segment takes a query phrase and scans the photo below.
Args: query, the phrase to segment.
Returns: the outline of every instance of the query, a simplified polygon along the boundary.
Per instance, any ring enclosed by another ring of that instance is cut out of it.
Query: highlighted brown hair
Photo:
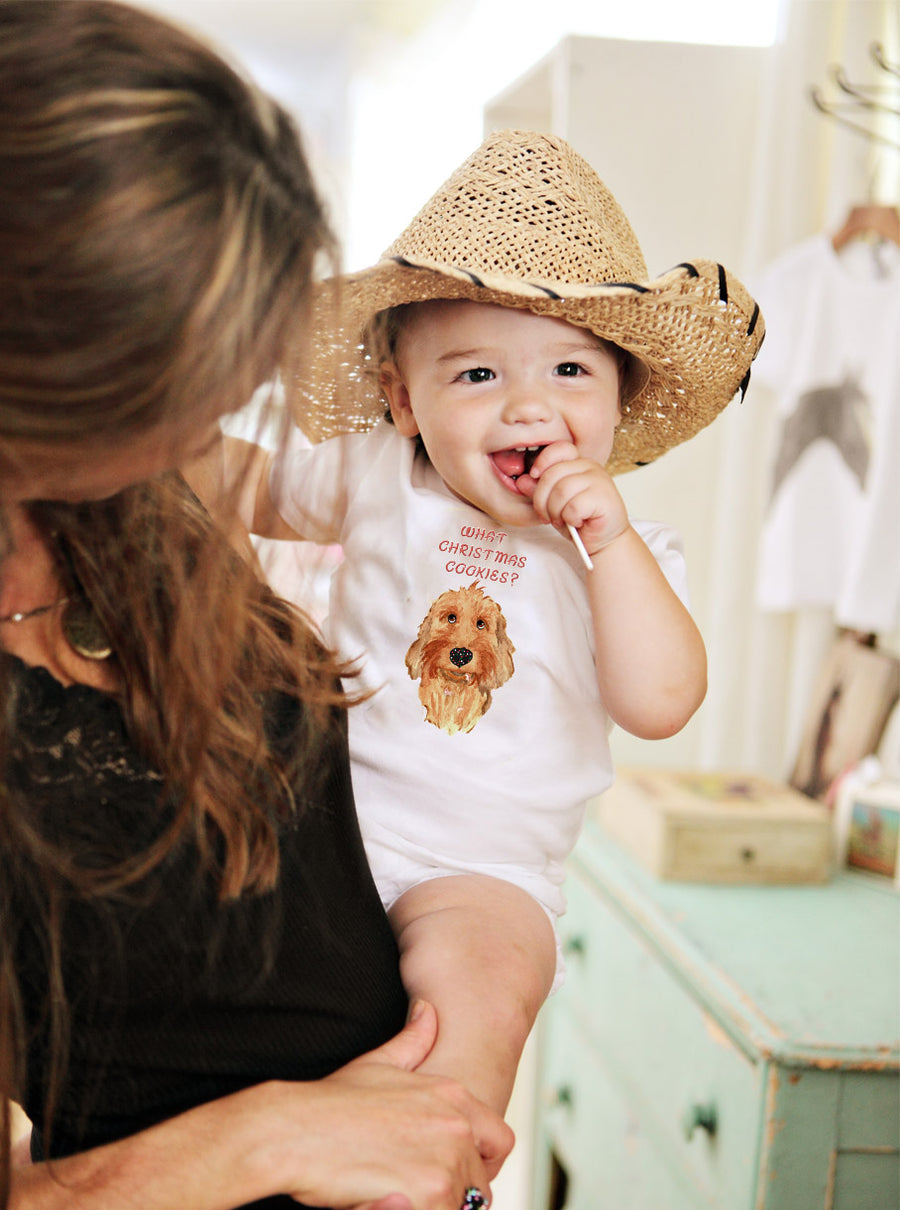
[[[16,467],[23,447],[102,458],[105,450],[139,448],[143,433],[171,433],[172,445],[246,402],[259,385],[279,379],[290,390],[305,352],[304,323],[317,258],[333,258],[333,240],[293,123],[286,114],[197,39],[139,10],[101,0],[1,0],[0,22],[0,467]],[[300,614],[271,595],[194,499],[175,472],[95,504],[29,506],[66,575],[87,596],[113,641],[123,715],[135,748],[162,775],[160,804],[175,805],[174,822],[154,845],[123,864],[104,865],[97,855],[65,852],[35,826],[35,815],[5,775],[0,784],[0,1093],[16,1097],[24,1082],[23,1012],[16,958],[16,890],[41,903],[40,927],[48,960],[47,1010],[54,1050],[47,1117],[64,1076],[67,1019],[58,948],[60,915],[69,896],[96,898],[123,893],[184,839],[197,848],[199,870],[215,877],[222,898],[265,890],[278,878],[278,820],[315,793],[317,772],[334,737],[340,670]],[[266,726],[265,695],[275,691],[299,697],[305,704],[291,754],[274,746]],[[7,769],[15,748],[14,663],[0,659],[3,690],[0,760]],[[9,1194],[9,1116],[0,1161],[0,1206]]]

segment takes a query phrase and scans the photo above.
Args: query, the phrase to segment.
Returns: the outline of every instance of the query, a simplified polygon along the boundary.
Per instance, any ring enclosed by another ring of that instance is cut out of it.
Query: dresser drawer
[[[568,970],[566,982],[551,1002],[551,1038],[559,1028],[556,1014],[575,1023],[586,1043],[597,1052],[622,1101],[629,1105],[673,1172],[680,1172],[695,1182],[695,1202],[730,1210],[749,1210],[756,1171],[758,1136],[762,1114],[762,1072],[705,1011],[674,971],[655,953],[637,929],[625,923],[579,876],[572,874],[566,885],[570,908],[561,925]]]
[[[551,1027],[544,1032],[544,1056],[540,1089],[541,1119],[539,1145],[553,1157],[557,1180],[565,1181],[565,1210],[707,1210],[715,1204],[698,1196],[691,1182],[678,1172],[673,1173],[636,1107],[604,1065],[591,1040],[562,1004],[557,1005],[549,1019]],[[536,1190],[535,1210],[557,1209],[548,1189]]]
[[[766,1193],[765,1210],[894,1210],[900,1206],[900,1081],[896,1072],[772,1069],[767,1100],[771,1122],[778,1126],[765,1132],[761,1157],[761,1181]]]

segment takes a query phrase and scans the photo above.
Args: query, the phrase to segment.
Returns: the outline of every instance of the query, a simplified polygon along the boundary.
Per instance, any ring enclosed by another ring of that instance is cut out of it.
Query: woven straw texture
[[[561,139],[531,132],[507,131],[492,135],[443,185],[373,268],[324,286],[317,305],[315,346],[298,422],[313,440],[370,427],[385,411],[376,367],[366,353],[365,333],[377,312],[396,305],[431,299],[465,298],[529,310],[583,326],[634,354],[647,367],[642,388],[625,406],[607,469],[616,474],[650,462],[709,424],[745,384],[765,331],[758,307],[738,280],[716,263],[697,259],[650,281],[637,239],[622,209],[588,163]]]

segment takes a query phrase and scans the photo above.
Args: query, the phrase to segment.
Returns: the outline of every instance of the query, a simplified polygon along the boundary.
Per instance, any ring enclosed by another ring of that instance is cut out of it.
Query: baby
[[[354,788],[369,859],[397,934],[406,990],[436,1004],[442,1029],[426,1069],[451,1074],[497,1110],[506,1107],[521,1050],[538,1009],[562,970],[555,935],[566,858],[578,837],[586,800],[606,789],[614,777],[607,736],[614,723],[648,740],[673,735],[690,719],[706,693],[704,643],[685,606],[685,576],[680,544],[670,527],[630,520],[612,475],[651,461],[710,422],[745,383],[765,329],[751,297],[723,267],[698,260],[649,281],[638,243],[620,207],[587,163],[561,140],[531,132],[493,134],[443,186],[374,268],[342,280],[338,315],[323,301],[322,343],[303,427],[316,438],[344,432],[311,448],[300,439],[273,457],[227,438],[226,482],[251,468],[247,523],[259,535],[341,543],[345,556],[332,581],[327,637],[345,658],[358,661],[366,700],[349,712]]]

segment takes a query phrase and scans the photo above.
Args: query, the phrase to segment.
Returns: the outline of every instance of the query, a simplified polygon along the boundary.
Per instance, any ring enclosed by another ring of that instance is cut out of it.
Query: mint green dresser
[[[813,887],[729,887],[660,882],[642,870],[590,818],[568,869],[569,911],[561,923],[568,968],[566,985],[544,1007],[539,1028],[539,1085],[532,1210],[872,1210],[900,1210],[900,893],[864,876],[842,871],[829,885]]]

